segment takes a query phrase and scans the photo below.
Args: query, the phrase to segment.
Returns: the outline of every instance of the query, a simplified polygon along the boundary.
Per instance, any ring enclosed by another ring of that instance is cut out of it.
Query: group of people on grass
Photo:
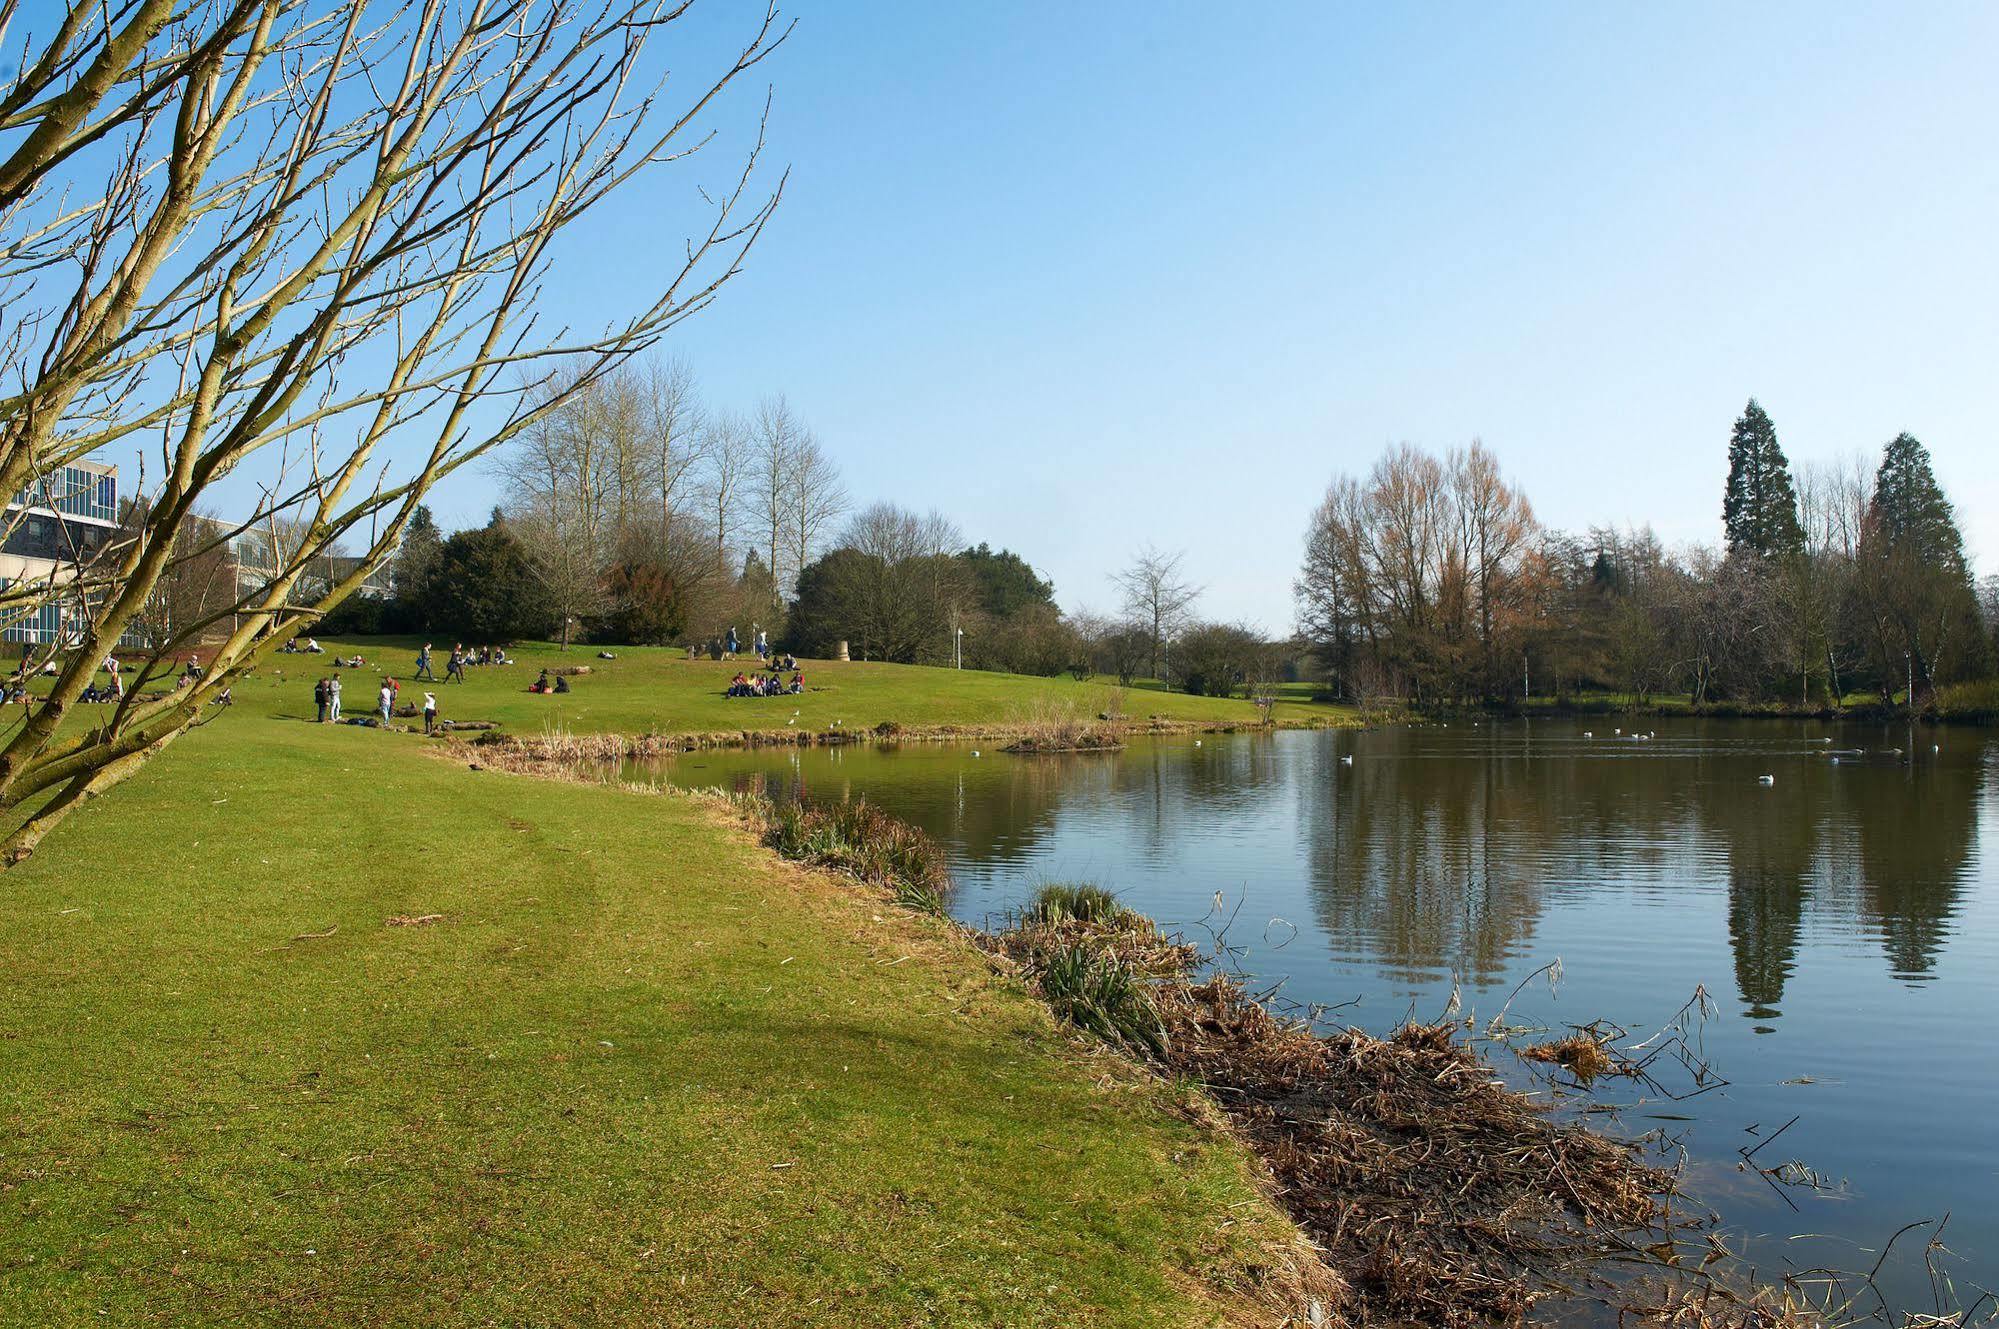
[[[529,686],[528,691],[537,694],[565,694],[571,691],[568,678],[559,674],[552,677],[548,668],[543,668],[535,682]]]
[[[454,644],[447,660],[447,673],[444,681],[464,683],[466,667],[475,666],[510,665],[515,662],[506,654],[504,647],[483,646],[475,650],[468,650],[462,643]],[[417,654],[413,679],[437,682],[433,669],[433,646],[427,641]]]
[[[771,697],[801,694],[804,690],[802,672],[797,672],[793,661],[794,670],[788,684],[775,665],[769,674],[736,674],[725,692],[725,697]]]
[[[343,716],[343,687],[338,675],[320,678],[314,685],[314,699],[319,723],[354,723]],[[396,711],[400,690],[399,681],[386,675],[382,680],[376,698],[377,723],[384,728],[390,726]],[[438,733],[438,703],[434,693],[425,691],[420,709],[426,736]]]
[[[121,701],[127,696],[122,666],[116,655],[106,655],[100,665],[106,681],[100,682],[93,677],[78,694],[78,700],[87,703],[107,703]],[[25,658],[0,684],[0,705],[20,703],[25,705],[29,700],[28,688],[29,666]],[[172,684],[176,692],[202,682],[206,673],[197,654],[190,653],[181,664]],[[225,687],[210,700],[217,705],[230,705],[233,699],[232,689]],[[59,666],[52,658],[41,665],[38,672],[49,677],[60,673]]]

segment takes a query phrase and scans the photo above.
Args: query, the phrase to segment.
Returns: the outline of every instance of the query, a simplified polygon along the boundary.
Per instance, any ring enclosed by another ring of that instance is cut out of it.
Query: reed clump
[[[1004,748],[1007,752],[1026,755],[1036,754],[1117,750],[1123,746],[1120,727],[1114,722],[1099,721],[1088,714],[1075,701],[1044,698],[1008,726],[1017,736]]]
[[[1030,906],[1030,914],[1037,921],[1043,923],[1058,923],[1067,920],[1104,924],[1123,922],[1129,912],[1110,890],[1093,883],[1050,883],[1039,888]]]
[[[1565,1037],[1519,1048],[1519,1055],[1527,1060],[1564,1067],[1582,1086],[1588,1086],[1602,1076],[1634,1074],[1633,1069],[1610,1050],[1608,1037],[1586,1029],[1578,1029]]]
[[[764,841],[787,859],[839,870],[866,882],[888,888],[901,905],[924,912],[942,914],[950,885],[943,850],[921,831],[862,800],[821,805],[752,798],[742,803],[761,825]]]

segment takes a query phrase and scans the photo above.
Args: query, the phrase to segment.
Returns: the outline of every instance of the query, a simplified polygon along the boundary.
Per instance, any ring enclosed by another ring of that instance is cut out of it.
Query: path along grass
[[[1174,1093],[1083,1057],[1032,1001],[990,975],[942,925],[775,860],[700,801],[533,780],[423,757],[415,737],[270,720],[309,699],[310,665],[295,680],[246,684],[239,707],[61,827],[39,855],[0,882],[0,1324],[1200,1324],[1248,1317],[1274,1278],[1265,1259],[1291,1232],[1258,1197],[1239,1150],[1174,1115]],[[682,665],[622,658],[569,700],[511,695],[533,675],[524,665],[477,676],[465,699],[516,723],[542,705],[573,723],[673,722],[678,703],[646,698]],[[853,667],[836,692],[856,723],[883,718],[852,699],[894,691],[881,668]],[[995,703],[980,678],[925,711],[964,719]]]

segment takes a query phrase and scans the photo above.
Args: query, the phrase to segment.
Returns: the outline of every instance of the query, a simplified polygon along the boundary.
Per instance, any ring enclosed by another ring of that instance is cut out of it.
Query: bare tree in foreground
[[[517,434],[715,297],[764,227],[783,187],[752,191],[760,133],[683,249],[656,266],[651,250],[628,265],[644,294],[598,330],[536,327],[533,305],[566,230],[635,176],[698,151],[716,98],[785,38],[770,8],[707,78],[667,84],[659,48],[687,7],[678,0],[120,0],[34,14],[41,30],[20,34],[15,0],[0,0],[0,35],[14,59],[0,85],[0,366],[0,496],[31,493],[78,460],[141,446],[159,459],[159,479],[127,536],[53,577],[0,590],[0,618],[56,601],[74,605],[52,688],[0,742],[0,807],[9,811],[0,860],[20,862],[74,806],[125,778],[199,720],[234,680],[341,602],[389,555],[412,512],[437,480]],[[233,531],[260,529],[275,517],[303,532],[263,583],[153,643],[123,702],[89,723],[69,714],[107,652],[141,619],[171,567],[233,533],[186,540],[214,483],[255,459],[269,479],[266,501]],[[300,581],[346,535],[364,550],[354,570],[301,599]],[[228,624],[203,673],[165,691],[159,681],[183,647]]]
[[[1164,645],[1187,620],[1189,612],[1201,589],[1186,581],[1179,570],[1185,551],[1166,555],[1147,544],[1135,557],[1129,567],[1111,578],[1120,590],[1124,612],[1131,620],[1145,629],[1150,639],[1149,665],[1152,678],[1160,678]]]

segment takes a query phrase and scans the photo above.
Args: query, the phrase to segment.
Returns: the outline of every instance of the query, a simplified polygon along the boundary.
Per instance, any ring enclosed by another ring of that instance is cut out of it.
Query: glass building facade
[[[62,467],[7,502],[4,518],[0,518],[0,589],[25,584],[42,588],[45,602],[12,608],[0,606],[0,641],[25,645],[46,645],[64,640],[66,623],[81,616],[85,607],[72,596],[48,593],[100,554],[115,536],[118,494],[116,467],[77,464]]]

